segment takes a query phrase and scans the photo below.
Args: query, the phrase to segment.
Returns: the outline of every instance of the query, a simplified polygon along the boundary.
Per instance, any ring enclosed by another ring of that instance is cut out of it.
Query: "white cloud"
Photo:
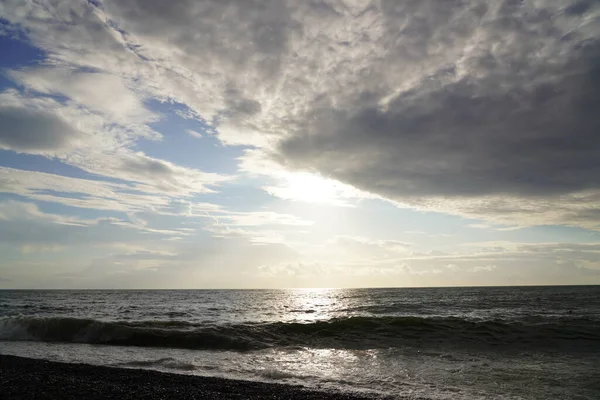
[[[260,211],[238,212],[222,209],[212,212],[208,212],[204,215],[210,220],[202,228],[216,236],[226,238],[245,237],[252,243],[258,244],[273,243],[289,243],[286,239],[286,233],[297,233],[299,228],[311,226],[314,222],[300,218],[294,215]]]
[[[203,137],[204,136],[200,133],[196,131],[189,129],[188,130],[187,128],[186,133],[193,137],[198,139]]]
[[[125,86],[121,78],[103,72],[85,72],[74,70],[64,66],[32,68],[9,72],[11,77],[28,88],[44,94],[59,94],[67,97],[93,111],[100,112],[109,120],[125,124],[145,123],[157,120],[157,116],[148,110],[144,105],[141,97]]]
[[[75,178],[35,171],[29,171],[0,167],[0,192],[15,194],[39,201],[55,202],[73,207],[126,212],[158,209],[169,204],[169,197],[158,194],[142,192],[138,187],[126,184],[97,180]]]
[[[470,271],[475,272],[483,272],[481,271],[490,272],[496,270],[496,266],[494,265],[487,265],[485,266],[476,266],[470,269]]]
[[[141,152],[131,149],[139,138],[160,139],[158,135],[147,127],[138,129],[138,123],[120,125],[106,116],[91,114],[74,104],[62,103],[50,97],[33,97],[21,94],[13,90],[8,90],[0,94],[0,102],[3,106],[0,110],[0,148],[52,157],[89,173],[134,183],[137,189],[142,191],[185,195],[212,191],[208,185],[215,185],[230,178],[214,173],[206,173],[196,169],[179,166],[171,162],[151,157]]]
[[[228,212],[221,216],[220,218],[224,220],[229,224],[240,226],[252,226],[275,225],[306,226],[312,225],[313,221],[304,220],[291,214],[283,214],[267,211],[256,211],[252,212]]]
[[[358,260],[366,258],[382,260],[392,258],[396,258],[400,255],[408,253],[412,244],[394,240],[375,240],[364,237],[344,236],[337,236],[327,243],[341,248],[343,253],[350,253],[351,259]]]
[[[206,242],[157,243],[155,248],[140,247],[126,251],[116,252],[90,260],[86,266],[79,266],[57,276],[46,276],[46,285],[59,285],[70,287],[107,287],[130,288],[165,287],[197,288],[200,282],[203,287],[218,288],[233,288],[264,287],[264,281],[243,273],[264,264],[279,263],[293,258],[296,254],[284,245],[276,243],[264,243],[258,246],[243,238],[231,239],[222,239],[216,238]]]
[[[337,286],[357,284],[375,286],[432,286],[474,285],[570,284],[586,279],[591,283],[600,281],[600,243],[575,244],[569,243],[543,243],[537,244],[502,242],[472,244],[471,248],[451,253],[438,251],[420,252],[410,252],[405,245],[398,246],[394,241],[376,241],[359,238],[340,237],[327,243],[326,252],[304,253],[296,262],[262,266],[257,270],[261,274],[272,278],[301,277],[315,281],[339,282]]]

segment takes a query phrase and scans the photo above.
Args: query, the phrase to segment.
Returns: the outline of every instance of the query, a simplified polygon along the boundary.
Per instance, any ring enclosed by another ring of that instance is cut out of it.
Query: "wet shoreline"
[[[63,400],[76,399],[166,399],[170,398],[189,399],[287,399],[357,400],[370,398],[341,393],[308,390],[301,386],[246,381],[175,374],[148,370],[95,366],[84,364],[72,364],[4,355],[0,355],[0,399],[59,399]]]

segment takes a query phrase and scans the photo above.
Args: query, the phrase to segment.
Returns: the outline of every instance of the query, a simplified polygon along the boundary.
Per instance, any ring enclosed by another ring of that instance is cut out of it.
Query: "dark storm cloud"
[[[59,117],[52,114],[18,107],[0,106],[0,147],[17,151],[33,152],[42,151],[50,151],[69,147],[71,141],[79,136],[79,133]]]
[[[384,105],[379,102],[385,92],[366,89],[343,107],[327,106],[314,109],[307,114],[308,124],[280,144],[280,160],[296,167],[312,168],[363,189],[397,199],[407,196],[475,196],[499,194],[528,195],[560,194],[600,188],[600,40],[586,38],[576,30],[566,34],[558,28],[561,16],[553,15],[547,10],[511,6],[512,2],[505,2],[491,20],[485,5],[472,12],[465,26],[451,26],[452,17],[461,9],[460,2],[444,2],[439,9],[427,8],[422,15],[416,10],[437,2],[419,2],[422,6],[411,10],[414,17],[406,26],[401,24],[401,16],[390,11],[386,15],[404,28],[388,38],[390,48],[387,56],[399,69],[403,68],[402,57],[415,65],[429,62],[431,47],[454,46],[458,38],[474,36],[473,27],[478,26],[480,38],[486,38],[467,53],[459,55],[428,75]],[[590,9],[590,3],[576,3],[563,10],[573,18],[580,18]],[[414,2],[402,2],[401,11]]]
[[[446,85],[431,93],[401,95],[386,110],[367,108],[356,111],[338,110],[318,111],[310,129],[283,142],[280,148],[284,156],[295,166],[312,167],[364,189],[389,196],[416,195],[476,195],[500,193],[527,194],[562,193],[599,187],[600,181],[600,96],[600,69],[591,66],[588,71],[509,91],[487,92],[469,78]]]

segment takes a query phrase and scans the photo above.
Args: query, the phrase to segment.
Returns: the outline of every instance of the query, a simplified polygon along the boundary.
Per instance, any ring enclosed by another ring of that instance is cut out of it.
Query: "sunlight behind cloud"
[[[312,203],[317,203],[353,207],[354,205],[347,201],[352,198],[360,197],[357,190],[347,185],[345,185],[337,181],[325,178],[319,175],[303,172],[286,172],[283,177],[281,185],[264,187],[267,192],[273,195],[284,199]]]

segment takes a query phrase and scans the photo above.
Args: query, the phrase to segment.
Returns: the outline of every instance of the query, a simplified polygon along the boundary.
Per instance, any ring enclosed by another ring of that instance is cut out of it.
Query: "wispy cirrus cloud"
[[[103,218],[85,219],[49,213],[40,210],[38,206],[29,202],[7,201],[0,203],[0,220],[3,224],[0,233],[0,243],[4,246],[20,249],[26,251],[59,249],[74,245],[83,245],[90,246],[120,244],[150,239],[152,235],[163,238],[182,234],[182,232],[174,231],[163,231],[147,227],[141,227],[126,220],[115,218]]]
[[[170,213],[173,209],[174,202],[180,202],[184,200],[174,200],[173,193],[167,192],[156,192],[153,187],[142,184],[93,179],[76,178],[37,171],[29,171],[0,167],[0,193],[16,194],[33,200],[58,203],[71,207],[123,212],[131,212],[152,211]],[[213,206],[208,209],[218,208],[218,206]]]

